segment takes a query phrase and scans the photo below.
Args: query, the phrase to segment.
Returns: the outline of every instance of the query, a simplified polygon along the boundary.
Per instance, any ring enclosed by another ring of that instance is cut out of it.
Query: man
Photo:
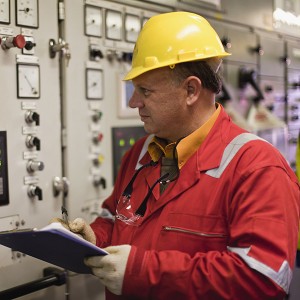
[[[217,74],[222,58],[228,55],[224,50],[218,35],[205,19],[195,14],[184,12],[173,12],[152,17],[144,26],[137,40],[133,55],[132,68],[124,79],[133,81],[135,89],[129,104],[133,108],[138,108],[141,119],[149,136],[138,141],[124,157],[112,195],[103,204],[105,216],[97,218],[90,226],[80,220],[71,221],[70,228],[109,252],[107,256],[86,258],[86,263],[106,287],[107,299],[260,299],[283,299],[288,292],[296,253],[299,218],[299,185],[296,177],[282,156],[272,145],[234,125],[222,107],[215,102],[215,96],[220,90],[220,80]]]

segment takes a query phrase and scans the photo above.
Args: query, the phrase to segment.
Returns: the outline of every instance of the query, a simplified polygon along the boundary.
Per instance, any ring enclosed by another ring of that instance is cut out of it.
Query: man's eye
[[[145,88],[139,88],[141,94],[143,94],[145,96],[149,96],[151,92],[151,91]]]

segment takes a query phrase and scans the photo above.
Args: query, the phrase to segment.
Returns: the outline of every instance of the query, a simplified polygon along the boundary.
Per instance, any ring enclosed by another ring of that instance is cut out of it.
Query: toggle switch
[[[230,39],[228,37],[224,36],[221,41],[223,46],[224,46],[225,49],[230,49],[232,45]]]
[[[106,189],[106,179],[98,175],[94,175],[93,178],[93,184],[95,187],[99,187],[100,186],[104,189]]]
[[[30,160],[29,160],[27,164],[27,171],[30,173],[37,171],[42,171],[44,168],[44,163],[40,161]]]
[[[131,63],[132,62],[133,54],[132,52],[122,52],[122,60],[125,62]]]
[[[39,126],[40,124],[40,116],[37,112],[29,110],[25,114],[25,119],[26,123],[31,124],[35,122],[36,126]]]
[[[2,41],[1,46],[3,50],[7,50],[11,48],[16,47],[20,49],[24,48],[26,44],[26,41],[24,36],[20,34],[21,35],[14,36],[16,37],[10,36],[6,37],[2,37]]]
[[[104,56],[102,52],[97,46],[91,45],[90,44],[89,53],[89,57],[91,61],[100,61]]]
[[[95,110],[92,115],[92,120],[95,122],[99,122],[97,121],[101,120],[103,114],[102,111],[99,111]]]
[[[27,191],[27,193],[30,198],[34,198],[36,197],[39,199],[37,200],[42,200],[43,196],[42,198],[42,189],[39,187],[35,185],[29,185]]]
[[[101,154],[97,155],[93,160],[92,159],[94,166],[99,166],[103,163],[104,159],[104,156]]]
[[[251,52],[255,53],[261,56],[264,55],[264,51],[261,45],[257,45],[256,47],[250,48]]]
[[[92,141],[94,144],[98,144],[102,141],[103,137],[103,133],[99,132],[101,133],[94,132],[92,137]]]
[[[122,61],[123,57],[123,53],[120,51],[113,49],[108,49],[106,52],[106,57],[108,61],[112,62],[113,60]]]
[[[287,56],[282,56],[284,57],[280,57],[279,60],[288,66],[291,64],[291,59]]]
[[[28,135],[25,142],[27,147],[30,148],[36,147],[36,150],[40,151],[40,139],[35,136],[29,135]]]

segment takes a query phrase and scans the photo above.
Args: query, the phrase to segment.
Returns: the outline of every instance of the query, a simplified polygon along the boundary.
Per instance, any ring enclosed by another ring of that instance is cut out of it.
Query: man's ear
[[[187,92],[187,105],[193,105],[198,99],[202,88],[202,84],[200,79],[198,77],[194,76],[191,76],[186,79],[186,85],[185,85]]]

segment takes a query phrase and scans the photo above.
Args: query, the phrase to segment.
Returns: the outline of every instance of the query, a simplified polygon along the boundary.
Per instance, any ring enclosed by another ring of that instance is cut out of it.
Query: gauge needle
[[[26,75],[24,73],[24,76],[27,82],[31,88],[33,94],[37,94],[37,92],[36,88],[34,88]]]
[[[23,11],[27,13],[31,10],[28,8],[24,8],[26,9],[19,9],[19,11]]]
[[[97,82],[93,82],[90,87],[91,88],[95,88],[93,87],[97,86]]]

